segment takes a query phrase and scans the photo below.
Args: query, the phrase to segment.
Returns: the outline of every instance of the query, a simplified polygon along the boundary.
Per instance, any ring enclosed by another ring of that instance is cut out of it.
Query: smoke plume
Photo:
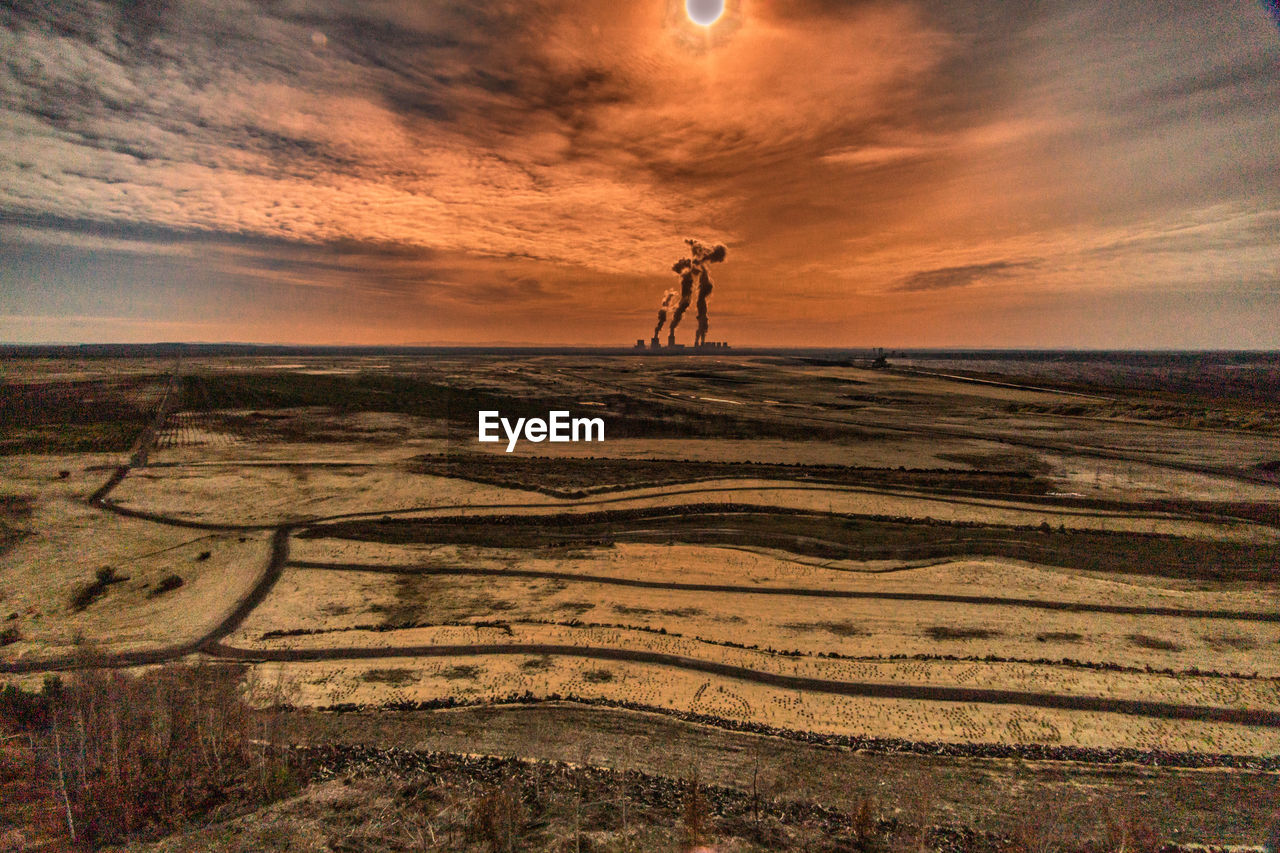
[[[697,310],[698,316],[698,326],[695,338],[695,346],[704,344],[709,325],[707,305],[713,286],[706,265],[723,262],[728,252],[724,244],[710,248],[696,240],[686,239],[690,252],[690,257],[680,259],[672,265],[672,271],[681,277],[679,296],[668,329],[668,346],[674,346],[676,329],[693,301],[693,291],[695,278],[698,282]],[[658,315],[658,322],[654,335],[655,347],[658,334],[666,321],[669,309],[676,297],[676,291],[668,290],[664,296]]]
[[[697,300],[698,324],[695,339],[695,347],[706,343],[706,336],[709,325],[707,309],[707,300],[711,293],[713,286],[705,266],[700,267],[698,296]]]
[[[681,280],[680,300],[676,308],[669,327],[669,344],[673,344],[675,332],[684,314],[687,310],[692,300],[692,296],[694,277],[694,267],[687,261],[681,261],[677,266],[685,265],[683,269]]]
[[[678,293],[673,289],[668,289],[665,294],[658,313],[657,323],[654,333],[655,340],[661,331],[666,321],[668,314],[668,310]]]

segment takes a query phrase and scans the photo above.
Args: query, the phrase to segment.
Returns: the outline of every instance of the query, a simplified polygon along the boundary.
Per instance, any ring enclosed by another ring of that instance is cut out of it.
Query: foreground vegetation
[[[245,810],[297,791],[302,768],[295,755],[274,745],[274,731],[240,699],[238,668],[172,665],[138,677],[115,672],[79,671],[65,680],[50,676],[39,694],[28,694],[8,685],[0,693],[0,738],[4,738],[0,770],[0,849],[58,850],[74,844],[87,848],[139,838],[162,836],[191,823]]]
[[[744,790],[703,783],[695,765],[680,780],[562,763],[358,747],[330,747],[310,751],[314,761],[339,780],[314,787],[300,797],[238,822],[194,833],[166,849],[285,851],[468,851],[472,853],[512,853],[522,851],[617,853],[655,851],[666,853],[800,851],[811,853],[875,853],[941,851],[984,853],[1030,853],[1040,851],[1153,853],[1164,846],[1141,814],[1104,807],[1084,825],[1040,814],[1009,835],[979,833],[960,825],[918,820],[932,805],[932,791],[917,790],[913,814],[892,814],[873,798],[863,797],[834,806],[764,794],[759,778]]]
[[[784,791],[706,785],[693,764],[681,780],[564,764],[356,747],[288,748],[283,715],[257,714],[240,698],[238,671],[226,667],[171,665],[138,676],[82,670],[63,681],[51,676],[36,695],[8,686],[0,693],[0,850],[83,850],[147,840],[164,850],[349,851],[744,851],[1026,851],[1048,849],[1096,851],[1161,849],[1156,836],[1139,815],[1106,811],[1097,827],[1030,824],[1010,837],[979,833],[960,825],[930,823],[926,791],[915,814],[890,814],[869,797],[833,804],[796,801]]]

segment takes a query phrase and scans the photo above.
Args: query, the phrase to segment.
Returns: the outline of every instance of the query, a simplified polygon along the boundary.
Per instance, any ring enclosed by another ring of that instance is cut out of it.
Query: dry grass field
[[[1124,799],[1143,786],[1176,785],[1187,768],[1251,792],[1233,822],[1195,816],[1203,804],[1152,818],[1162,828],[1201,826],[1202,843],[1256,844],[1276,804],[1260,794],[1280,772],[1280,488],[1274,401],[1258,388],[1280,386],[1275,359],[1215,365],[1112,355],[1083,360],[916,355],[879,370],[837,355],[789,354],[702,357],[418,354],[263,357],[198,352],[182,358],[14,359],[4,367],[0,475],[0,670],[16,686],[87,666],[136,672],[182,660],[234,662],[244,697],[284,722],[278,737],[308,742],[324,730],[348,744],[403,745],[378,720],[411,713],[427,720],[514,706],[565,719],[641,737],[654,773],[668,725],[690,726],[681,738],[762,737],[922,762],[911,773],[941,773],[928,756],[949,755],[948,780],[990,778],[997,793],[949,796],[949,812],[925,819],[1003,831],[999,790],[1017,799],[1015,775],[983,761],[1041,761],[1084,780],[1099,767],[1183,767],[1126,776],[1106,796]],[[604,443],[491,445],[475,441],[478,409],[526,418],[560,408],[605,419]],[[538,734],[476,727],[456,751],[563,760]],[[741,790],[741,773],[725,771],[724,785]]]

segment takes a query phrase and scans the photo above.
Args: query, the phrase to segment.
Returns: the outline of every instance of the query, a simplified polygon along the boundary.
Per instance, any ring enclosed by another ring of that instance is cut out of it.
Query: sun
[[[724,0],[686,0],[685,6],[688,17],[692,22],[701,26],[708,27],[715,23],[724,14]]]

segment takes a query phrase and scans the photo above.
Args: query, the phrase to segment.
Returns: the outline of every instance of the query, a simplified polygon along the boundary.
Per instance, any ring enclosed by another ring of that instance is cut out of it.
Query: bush
[[[876,815],[876,804],[873,798],[867,797],[862,797],[859,802],[851,818],[851,827],[854,845],[857,850],[863,851],[871,849],[879,834],[879,827]]]
[[[595,684],[606,683],[613,681],[614,675],[612,671],[603,668],[589,670],[583,673],[583,677],[587,682]]]
[[[1105,813],[1103,823],[1103,846],[1106,851],[1126,851],[1126,853],[1157,853],[1164,846],[1159,837],[1143,814],[1136,811],[1120,811],[1113,807],[1108,807]]]
[[[104,566],[95,571],[95,581],[81,589],[71,600],[71,606],[74,612],[83,611],[103,595],[111,584],[127,581],[129,577],[116,574],[115,568]]]
[[[184,585],[184,581],[180,576],[174,575],[169,575],[161,580],[152,594],[153,595],[159,595],[178,588]]]

